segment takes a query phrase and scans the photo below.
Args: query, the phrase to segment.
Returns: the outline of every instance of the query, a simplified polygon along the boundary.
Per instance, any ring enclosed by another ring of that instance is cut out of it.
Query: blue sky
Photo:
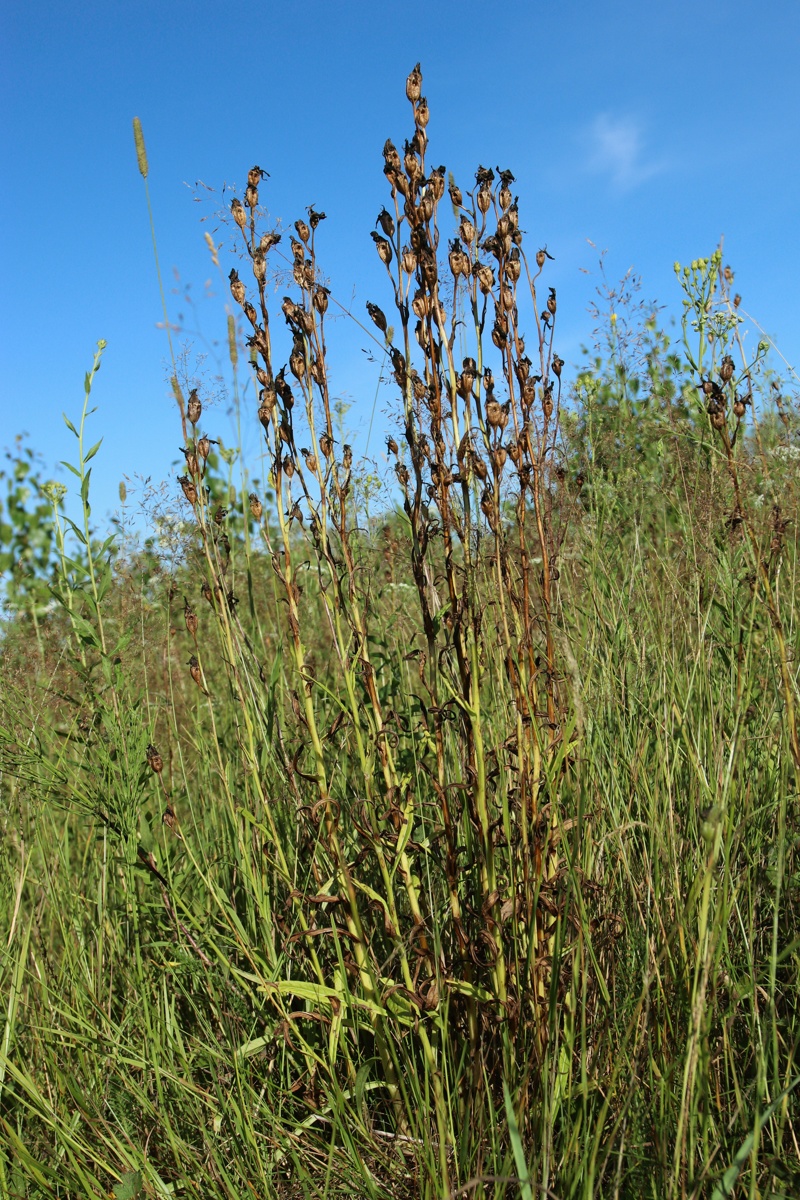
[[[335,295],[361,316],[367,299],[389,306],[385,277],[368,234],[387,195],[380,150],[387,135],[400,144],[411,131],[403,81],[419,59],[431,112],[429,162],[442,163],[467,187],[479,163],[513,169],[529,248],[546,243],[555,258],[549,279],[559,292],[559,352],[573,368],[591,337],[590,305],[602,249],[612,283],[632,267],[643,279],[642,295],[677,312],[680,299],[671,264],[711,252],[721,235],[744,303],[795,367],[800,359],[798,192],[800,177],[800,8],[796,0],[641,3],[511,0],[505,4],[360,2],[283,4],[110,0],[67,4],[43,1],[6,8],[2,82],[3,254],[0,362],[0,449],[25,430],[52,470],[73,449],[60,415],[80,412],[83,376],[99,337],[109,343],[95,393],[94,437],[106,438],[95,464],[95,513],[113,512],[122,475],[169,479],[181,434],[166,380],[168,360],[143,187],[136,165],[130,122],[140,116],[146,139],[159,248],[173,322],[181,324],[201,378],[213,377],[230,297],[210,261],[203,233],[226,239],[213,217],[224,186],[240,186],[253,162],[270,171],[260,194],[272,217],[290,224],[312,203],[328,214],[320,253]],[[358,328],[342,320],[333,331],[335,386],[352,405],[347,420],[363,452],[379,374]],[[231,422],[222,403],[207,412],[206,431],[231,441]],[[380,458],[387,389],[379,397],[370,451]]]

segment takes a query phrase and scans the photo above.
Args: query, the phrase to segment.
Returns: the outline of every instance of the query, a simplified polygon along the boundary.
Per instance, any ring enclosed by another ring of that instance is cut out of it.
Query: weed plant
[[[428,108],[418,67],[406,81],[413,128],[401,154],[389,140],[383,150],[387,194],[372,236],[386,275],[384,307],[366,305],[393,379],[398,417],[386,451],[394,476],[382,523],[366,519],[362,471],[347,443],[328,368],[329,292],[319,254],[324,214],[311,208],[287,238],[267,226],[260,166],[231,207],[239,257],[230,270],[229,348],[234,394],[243,422],[261,423],[265,487],[255,490],[245,461],[213,451],[201,388],[172,368],[185,459],[180,520],[190,530],[184,554],[170,560],[93,535],[86,429],[102,345],[88,376],[74,464],[83,522],[67,522],[51,487],[56,611],[38,615],[36,654],[24,604],[4,635],[2,973],[5,1008],[0,1049],[0,1192],[7,1196],[300,1197],[789,1197],[798,1194],[798,839],[796,407],[768,384],[763,343],[749,356],[721,252],[677,271],[686,301],[678,348],[649,320],[627,344],[615,311],[606,350],[565,393],[557,347],[558,305],[543,249],[527,252],[511,172],[480,167],[468,192],[428,161]],[[149,173],[141,127],[135,125],[139,169]]]

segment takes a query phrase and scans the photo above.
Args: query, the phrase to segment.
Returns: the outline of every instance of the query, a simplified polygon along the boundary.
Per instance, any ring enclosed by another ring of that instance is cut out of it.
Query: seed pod
[[[398,445],[394,438],[391,435],[386,438],[387,450],[396,456],[398,455]]]
[[[492,197],[491,190],[488,186],[481,186],[478,192],[477,199],[477,205],[480,212],[485,216],[488,212],[491,206]]]
[[[253,255],[252,265],[254,275],[258,283],[263,283],[266,278],[266,252],[258,246]]]
[[[293,375],[301,382],[304,377],[306,372],[306,363],[304,351],[296,345],[289,359],[289,366]]]
[[[302,448],[301,453],[303,454],[305,463],[307,468],[311,473],[316,475],[318,470],[318,461],[315,455],[311,454],[309,450]]]
[[[740,420],[744,417],[746,409],[745,405],[741,398],[738,395],[733,405],[733,414]]]
[[[401,264],[404,271],[407,275],[411,275],[416,271],[418,262],[417,255],[409,246],[404,246],[402,253]]]
[[[195,639],[198,631],[198,617],[186,598],[184,596],[184,615],[187,632]]]
[[[555,316],[557,310],[556,289],[552,287],[549,289],[549,293],[547,301],[547,311],[553,316]]]
[[[351,446],[346,443],[343,446],[342,463],[345,470],[350,471],[352,464],[353,455]]]
[[[259,183],[264,177],[268,177],[268,173],[258,165],[254,165],[248,172],[248,184],[253,187],[258,187]]]
[[[393,256],[392,248],[390,242],[378,234],[373,230],[371,236],[375,243],[381,261],[388,267],[391,263]]]
[[[275,232],[271,232],[262,235],[259,245],[259,249],[266,255],[272,247],[281,242],[281,235]]]
[[[329,459],[331,458],[333,450],[333,439],[327,432],[323,432],[319,438],[319,447],[325,457]]]
[[[742,298],[740,294],[738,293],[734,295],[733,302],[734,308],[738,308],[740,306]]]
[[[425,98],[421,97],[415,109],[415,123],[420,130],[424,130],[428,125],[430,117],[428,104]]]
[[[552,415],[554,407],[551,392],[551,388],[547,388],[544,392],[542,400],[542,407],[545,419],[545,420],[549,420]]]
[[[726,417],[724,411],[716,409],[710,414],[712,426],[720,432],[726,425]]]
[[[508,418],[498,401],[492,398],[486,400],[486,423],[491,429],[504,428],[507,422]]]
[[[373,303],[367,301],[366,307],[370,317],[381,333],[386,334],[388,326],[386,317],[380,307]]]
[[[395,467],[395,471],[398,479],[402,486],[404,487],[408,485],[410,477],[408,469],[403,463],[398,462]]]
[[[722,360],[719,374],[723,384],[729,383],[733,377],[735,366],[733,358],[729,355],[725,355]]]
[[[252,185],[248,184],[245,193],[244,205],[248,208],[253,209],[258,206],[258,199],[259,197],[258,188]]]
[[[240,281],[238,273],[235,269],[232,269],[229,276],[231,293],[236,303],[243,306],[246,296],[246,292],[244,284]]]
[[[536,263],[540,270],[542,269],[547,259],[553,260],[553,256],[548,253],[546,247],[538,249],[536,256]]]
[[[286,455],[283,460],[282,465],[283,471],[289,480],[291,480],[295,472],[295,464],[291,455]]]
[[[319,284],[314,291],[313,302],[315,309],[322,315],[326,314],[329,304],[329,289]]]
[[[463,203],[463,196],[460,188],[456,184],[453,178],[451,177],[449,182],[448,189],[451,201],[454,206],[460,208]]]
[[[208,694],[203,685],[202,673],[200,667],[198,659],[196,655],[192,655],[188,663],[189,670],[191,677],[195,683],[206,696]]]
[[[477,278],[481,291],[484,295],[488,295],[491,291],[494,284],[494,273],[492,268],[487,264],[476,263],[473,268],[473,272]]]
[[[298,219],[295,223],[295,228],[302,242],[307,246],[310,236],[310,230],[308,225],[302,219]]]
[[[512,289],[503,283],[500,288],[499,307],[507,312],[513,311],[514,306],[514,297]]]
[[[163,770],[163,760],[156,747],[152,744],[148,744],[146,751],[146,756],[148,765],[153,772],[160,775]]]
[[[485,482],[488,477],[488,470],[485,462],[478,455],[473,454],[471,461],[472,468],[475,474],[481,482]]]
[[[416,104],[420,100],[422,80],[421,66],[418,62],[407,78],[406,85],[406,94],[408,99],[412,104]]]
[[[498,477],[502,474],[508,455],[506,449],[501,445],[496,447],[492,450],[491,455],[494,472]]]
[[[418,290],[416,293],[412,302],[412,310],[417,317],[422,318],[428,314],[430,310],[430,297],[422,290]]]
[[[556,377],[560,379],[563,366],[564,366],[564,361],[558,355],[554,355],[552,362],[552,369]]]
[[[247,221],[247,216],[244,207],[237,197],[231,203],[231,211],[237,225],[244,231]]]
[[[251,492],[248,498],[250,511],[253,517],[258,521],[261,519],[263,511],[263,506],[258,496],[255,492]]]
[[[197,389],[192,389],[189,395],[187,407],[187,413],[190,424],[195,425],[199,422],[202,411],[202,405],[197,394]]]
[[[460,222],[459,231],[461,239],[468,245],[472,244],[476,236],[476,232],[473,222],[465,215],[463,215]]]
[[[197,489],[193,481],[187,476],[179,476],[178,480],[181,486],[184,495],[191,505],[195,505],[198,500],[198,494]]]
[[[395,223],[392,216],[384,206],[378,216],[376,222],[381,228],[387,238],[393,238],[395,233]]]
[[[255,329],[258,325],[258,317],[256,309],[249,301],[245,301],[242,306],[244,314]]]
[[[512,203],[513,198],[510,190],[505,183],[501,188],[498,194],[498,199],[501,207],[504,213],[508,211]]]

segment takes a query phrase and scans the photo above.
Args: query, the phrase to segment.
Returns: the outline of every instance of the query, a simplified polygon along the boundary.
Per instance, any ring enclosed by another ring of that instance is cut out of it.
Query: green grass
[[[351,458],[329,383],[316,218],[297,225],[292,254],[262,248],[258,199],[235,211],[247,286],[232,289],[231,377],[242,424],[262,422],[262,467],[233,454],[204,456],[202,417],[185,396],[196,380],[174,378],[188,457],[181,508],[159,530],[186,545],[175,555],[94,536],[86,429],[99,354],[74,431],[83,521],[68,523],[52,488],[55,610],[43,615],[20,595],[3,632],[2,806],[0,1194],[23,1197],[556,1197],[791,1197],[798,1194],[798,939],[797,528],[796,408],[767,389],[763,348],[748,358],[718,255],[680,273],[687,299],[684,339],[676,348],[649,321],[625,347],[616,313],[607,349],[562,397],[555,296],[536,295],[545,255],[524,256],[507,179],[478,176],[473,192],[459,196],[424,165],[426,125],[413,72],[408,85],[417,139],[406,161],[384,150],[394,217],[381,228],[396,324],[370,310],[395,378],[398,415],[388,458],[396,478],[376,500],[374,477]],[[451,201],[462,241],[448,269],[433,251]],[[275,317],[269,280],[289,271],[294,301]],[[535,332],[526,355],[520,330],[524,319]],[[252,500],[252,470],[269,478]]]

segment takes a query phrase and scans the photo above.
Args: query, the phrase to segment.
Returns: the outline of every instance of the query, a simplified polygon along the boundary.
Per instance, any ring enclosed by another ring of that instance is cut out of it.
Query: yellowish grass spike
[[[139,117],[133,118],[133,128],[137,157],[138,166],[142,176],[146,179],[148,175],[148,163],[141,122]]]

